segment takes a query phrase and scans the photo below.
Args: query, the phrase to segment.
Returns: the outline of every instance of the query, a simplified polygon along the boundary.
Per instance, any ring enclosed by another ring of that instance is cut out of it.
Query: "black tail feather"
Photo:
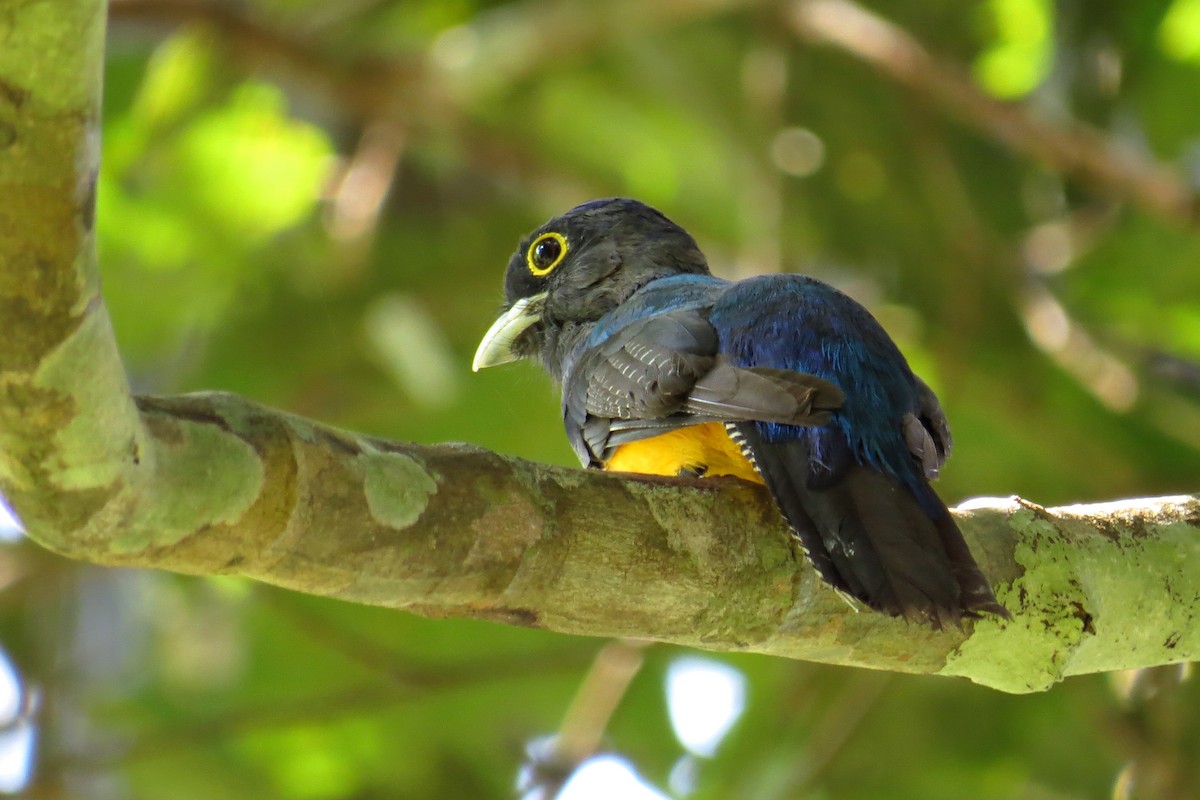
[[[740,423],[732,433],[754,464],[818,573],[831,585],[878,610],[937,627],[960,624],[962,617],[993,613],[1008,617],[1007,611],[996,600],[987,581],[973,559],[959,529],[943,504],[938,519],[931,519],[908,489],[892,476],[854,463],[846,464],[833,475],[820,468],[821,481],[812,481],[814,473],[805,441],[767,442],[753,424]]]
[[[1011,614],[997,599],[988,580],[971,555],[964,538],[954,519],[947,509],[945,516],[935,522],[946,551],[954,565],[957,577],[962,593],[962,604],[965,615],[975,617],[988,613],[997,615],[1006,619],[1011,619]]]

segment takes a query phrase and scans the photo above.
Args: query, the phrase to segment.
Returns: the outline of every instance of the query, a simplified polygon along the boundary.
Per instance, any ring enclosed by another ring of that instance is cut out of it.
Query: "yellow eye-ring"
[[[548,232],[541,235],[532,242],[527,252],[527,264],[530,271],[535,277],[542,277],[547,275],[560,264],[565,257],[568,247],[566,238],[557,232]]]

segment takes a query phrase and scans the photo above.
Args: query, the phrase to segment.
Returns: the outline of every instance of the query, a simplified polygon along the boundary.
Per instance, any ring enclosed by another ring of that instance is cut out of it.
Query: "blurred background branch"
[[[872,65],[886,77],[912,89],[946,113],[1023,156],[1032,157],[1051,170],[1069,178],[1079,178],[1100,191],[1131,202],[1167,220],[1186,225],[1200,224],[1200,199],[1177,170],[1162,165],[1088,125],[1068,119],[1049,120],[1024,104],[1006,103],[988,95],[960,69],[934,57],[904,29],[849,0],[795,0],[789,16],[796,32],[806,39],[837,48]]]

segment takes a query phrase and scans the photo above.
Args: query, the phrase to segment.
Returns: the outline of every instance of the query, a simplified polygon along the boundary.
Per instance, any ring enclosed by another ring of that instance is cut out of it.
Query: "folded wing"
[[[702,422],[756,420],[802,426],[826,424],[843,399],[842,391],[829,382],[811,375],[781,369],[735,366],[718,354],[718,337],[701,308],[662,312],[625,325],[588,350],[569,369],[564,388],[564,414],[573,442],[585,463],[602,463],[617,446]]]

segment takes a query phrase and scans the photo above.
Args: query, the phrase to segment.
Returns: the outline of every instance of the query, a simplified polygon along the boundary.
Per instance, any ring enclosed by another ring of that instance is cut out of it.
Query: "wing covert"
[[[693,309],[668,312],[640,320],[622,328],[584,358],[580,366],[586,377],[586,411],[592,415],[624,420],[661,418],[678,412],[698,379],[713,367],[718,343],[716,332],[702,315]]]

